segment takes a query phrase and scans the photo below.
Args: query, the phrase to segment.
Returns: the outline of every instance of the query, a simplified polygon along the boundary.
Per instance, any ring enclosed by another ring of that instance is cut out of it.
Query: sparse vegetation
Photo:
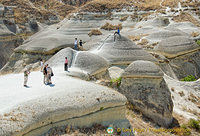
[[[111,86],[116,85],[118,88],[120,86],[122,78],[120,76],[119,78],[115,78],[110,80],[110,84]]]
[[[77,8],[74,6],[70,5],[54,0],[50,0],[46,1],[40,0],[35,1],[27,0],[3,0],[0,2],[4,5],[11,6],[15,6],[18,8],[14,8],[14,14],[15,22],[18,24],[23,24],[27,22],[30,18],[34,18],[38,21],[42,23],[43,23],[51,17],[55,17],[56,16],[60,17],[60,19],[62,19],[68,14],[75,10]]]
[[[200,47],[200,40],[197,40],[197,43]]]
[[[131,6],[131,0],[94,0],[90,2],[85,5],[81,8],[81,11],[88,12],[101,12],[110,11],[114,9],[116,9],[120,10],[126,6]]]
[[[199,120],[191,119],[190,119],[188,124],[190,128],[193,128],[197,130],[198,131],[200,131],[200,123],[199,125],[200,121]]]
[[[88,34],[91,38],[92,35],[102,35],[102,32],[101,31],[97,29],[95,29],[91,30]]]
[[[109,24],[111,23],[107,23],[101,27],[101,29],[110,30],[116,30],[119,29],[117,28],[122,29],[122,24],[115,25]]]
[[[186,82],[192,81],[196,81],[196,80],[195,76],[192,75],[188,75],[187,77],[181,79],[181,81],[188,81]]]

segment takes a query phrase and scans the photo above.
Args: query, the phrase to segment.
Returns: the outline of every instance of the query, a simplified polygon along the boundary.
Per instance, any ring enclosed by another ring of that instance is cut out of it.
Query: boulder
[[[168,58],[173,58],[181,55],[186,54],[190,52],[193,52],[199,49],[200,49],[200,46],[193,40],[188,37],[184,36],[173,36],[175,37],[170,37],[166,39],[164,39],[160,42],[158,46],[155,47],[155,50],[159,52],[163,55],[167,57]]]
[[[69,47],[61,50],[49,59],[46,63],[47,63],[51,66],[57,67],[61,67],[60,66],[64,68],[65,58],[66,56],[68,59],[68,67],[71,67],[73,59],[75,56],[77,52],[78,51],[73,50],[73,49]]]
[[[97,48],[96,53],[97,54],[100,56],[101,56],[108,60],[111,65],[127,65],[136,60],[146,60],[156,62],[156,60],[151,55],[135,44],[130,40],[127,38],[123,36],[116,38],[115,42],[114,40],[114,36],[113,35],[109,35],[101,45]]]
[[[102,57],[99,56],[95,54],[93,54],[89,52],[77,52],[75,56],[73,57],[72,64],[70,70],[69,75],[74,76],[76,76],[84,78],[86,77],[87,78],[92,76],[96,76],[98,77],[103,75],[106,74],[107,70],[109,66],[108,62]]]
[[[68,62],[69,72],[66,74],[68,75],[78,77],[83,79],[87,79],[92,76],[101,76],[101,75],[106,73],[109,66],[107,61],[103,58],[95,54],[93,54],[87,51],[76,51],[70,48],[66,48],[64,49],[63,49],[57,53],[46,62],[47,63],[51,66],[58,67],[63,67],[63,71],[64,70],[64,66],[65,58],[66,56],[68,58]]]
[[[130,101],[134,106],[134,107],[142,112],[142,114],[151,119],[158,124],[165,127],[168,127],[171,123],[173,119],[172,115],[173,109],[173,105],[170,92],[163,77],[164,74],[162,72],[158,66],[151,62],[147,61],[143,61],[139,60],[141,61],[135,61],[130,64],[125,70],[122,74],[122,79],[119,91],[127,97],[128,101]]]
[[[192,75],[196,77],[197,78],[199,78],[200,76],[200,53],[197,49],[197,51],[185,54],[181,56],[175,57],[177,58],[172,59],[169,61],[169,65],[170,65],[173,71],[178,79],[181,79],[189,75]]]
[[[124,70],[122,68],[115,66],[113,66],[108,69],[110,79],[115,79],[121,77],[121,75]]]

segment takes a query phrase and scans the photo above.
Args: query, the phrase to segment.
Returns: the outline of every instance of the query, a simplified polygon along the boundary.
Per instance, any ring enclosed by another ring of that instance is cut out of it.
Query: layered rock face
[[[175,36],[173,37],[172,37],[162,40],[156,48],[155,46],[155,50],[167,58],[170,58],[170,60],[169,64],[178,78],[183,78],[189,75],[193,75],[197,77],[199,77],[200,75],[200,60],[199,62],[200,55],[199,51],[200,47],[194,40],[188,37],[182,36]]]
[[[125,65],[129,64],[133,61],[138,60],[146,60],[156,62],[156,60],[149,54],[141,48],[133,43],[132,41],[127,38],[123,36],[116,38],[115,42],[114,40],[114,36],[113,35],[109,35],[105,40],[102,45],[100,45],[97,49],[96,54],[105,58],[109,61],[110,64],[114,65]]]
[[[20,37],[17,37],[15,33],[16,33],[16,28],[15,24],[14,24],[11,22],[7,20],[0,20],[0,28],[1,26],[0,35],[0,69],[6,64],[10,57],[13,52],[14,49],[20,45],[23,41]]]
[[[172,121],[173,117],[172,116],[173,109],[173,105],[170,91],[169,91],[165,81],[164,82],[163,75],[164,75],[158,66],[151,62],[147,61],[135,61],[129,65],[122,74],[122,79],[119,91],[127,97],[128,101],[129,101],[133,104],[135,108],[139,110],[146,116],[150,118],[161,126],[168,127]]]
[[[86,3],[87,2],[92,0],[63,0],[61,1],[70,5],[78,5],[79,6]]]

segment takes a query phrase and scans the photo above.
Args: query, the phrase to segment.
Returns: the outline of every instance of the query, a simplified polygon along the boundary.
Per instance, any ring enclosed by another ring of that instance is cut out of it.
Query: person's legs
[[[46,84],[49,84],[50,80],[49,79],[49,74],[47,74],[46,77]]]
[[[115,32],[114,35],[114,42],[116,38],[116,33],[118,32]]]
[[[51,79],[51,75],[50,73],[48,78],[49,80],[49,84],[52,84]]]
[[[27,86],[28,76],[24,76],[24,86]]]
[[[44,75],[44,80],[43,81],[45,85],[46,83],[46,75]]]
[[[65,62],[65,67],[64,65],[65,71],[68,71],[68,67],[66,63]]]
[[[119,38],[121,38],[121,36],[118,32]]]
[[[68,71],[68,64],[66,64],[66,71]]]

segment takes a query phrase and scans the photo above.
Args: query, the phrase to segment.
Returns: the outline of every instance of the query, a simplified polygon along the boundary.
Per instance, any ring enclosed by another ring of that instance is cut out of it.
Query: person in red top
[[[65,57],[65,61],[64,66],[65,71],[68,71],[68,61],[67,57]]]

